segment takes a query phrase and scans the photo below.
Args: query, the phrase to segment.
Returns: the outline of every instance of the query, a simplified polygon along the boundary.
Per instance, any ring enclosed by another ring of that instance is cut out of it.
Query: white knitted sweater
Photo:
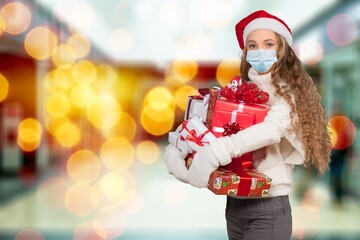
[[[299,165],[304,163],[304,151],[299,136],[296,136],[291,125],[290,113],[291,109],[287,102],[282,97],[274,95],[275,89],[271,84],[271,73],[261,75],[251,67],[248,74],[250,80],[259,86],[259,88],[269,93],[270,97],[269,101],[270,109],[263,123],[257,124],[246,129],[231,137],[230,136],[233,147],[232,157],[237,156],[249,151],[254,151],[254,155],[253,164],[256,169],[272,178],[272,184],[269,192],[269,196],[277,196],[286,195],[290,193],[292,186],[292,180],[294,165]],[[221,158],[220,154],[213,148],[216,155]]]

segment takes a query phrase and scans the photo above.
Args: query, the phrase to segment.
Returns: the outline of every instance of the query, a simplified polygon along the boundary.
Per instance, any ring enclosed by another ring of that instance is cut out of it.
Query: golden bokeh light
[[[81,133],[79,127],[73,123],[71,122],[64,122],[56,129],[55,136],[56,139],[59,144],[64,147],[73,147],[79,142],[81,137]]]
[[[133,147],[131,143],[126,139],[121,137],[109,138],[103,145],[102,144],[100,155],[101,160],[108,169],[116,171],[120,170],[124,170],[130,167],[133,162],[135,152]]]
[[[39,60],[43,60],[48,58],[52,56],[53,53],[57,46],[58,42],[57,36],[48,28],[46,27],[35,27],[27,33],[27,34],[24,41],[24,46],[26,51],[29,55],[35,59]]]
[[[44,80],[44,84],[46,89],[49,93],[56,93],[60,91],[68,89],[72,86],[73,86],[75,82],[67,70],[56,68],[47,73]]]
[[[111,205],[122,206],[125,204],[127,204],[135,198],[136,194],[136,180],[134,176],[125,170],[120,172],[116,171],[111,171],[105,175],[100,179],[93,184],[94,188],[98,191],[99,201],[99,207]]]
[[[108,41],[110,49],[117,53],[123,53],[127,52],[132,48],[133,44],[133,35],[126,29],[119,28],[121,29],[117,29],[110,33],[109,38],[108,36]]]
[[[115,69],[109,65],[105,64],[101,64],[96,67],[97,72],[97,76],[93,84],[97,89],[110,89],[117,80],[118,76],[118,75]]]
[[[68,186],[68,185],[65,181],[65,180],[59,177],[54,177],[47,179],[39,185],[37,193],[37,197],[45,204],[51,208],[51,209],[58,210],[65,208],[65,196]]]
[[[49,96],[46,102],[46,109],[50,116],[55,117],[65,117],[71,111],[72,107],[71,101],[70,100],[67,95],[66,95],[62,93],[57,93]]]
[[[4,33],[5,29],[5,21],[1,15],[0,13],[0,36]]]
[[[176,91],[175,96],[175,100],[176,104],[181,110],[185,110],[186,108],[186,107],[188,96],[195,95],[199,95],[198,90],[195,88],[191,86],[183,86]]]
[[[77,83],[72,87],[70,95],[71,101],[73,105],[80,109],[84,109],[88,107],[94,99],[96,96],[96,92],[89,84],[83,83]]]
[[[173,96],[168,89],[164,87],[159,86],[151,89],[146,95],[144,99],[144,107],[145,107],[154,103],[158,103],[163,104],[170,108],[170,109],[174,111],[175,109],[175,101]]]
[[[67,44],[62,44],[57,47],[56,47],[52,56],[52,61],[58,68],[63,69],[67,69],[69,68],[75,63],[76,59],[76,52],[73,48],[73,47]]]
[[[65,196],[65,205],[68,211],[74,215],[78,217],[82,217],[87,216],[91,214],[97,209],[98,203],[98,196],[96,190],[91,186],[87,184],[81,183],[71,185],[68,189]]]
[[[17,142],[19,146],[22,150],[26,152],[30,152],[36,150],[40,145],[42,138],[42,134],[43,130],[41,125],[36,119],[30,118],[26,118],[20,122],[18,129],[18,133]]]
[[[98,235],[103,239],[116,239],[122,235],[124,234],[126,223],[126,215],[120,207],[116,206],[106,206],[101,208],[96,212],[94,216],[94,220],[97,224],[94,225],[94,228]]]
[[[81,60],[83,61],[80,61],[75,64],[74,65],[72,69],[72,76],[76,81],[89,84],[93,82],[96,78],[97,74],[97,69],[94,64],[90,61],[86,60]]]
[[[112,97],[110,96],[101,96],[94,99],[89,106],[88,110],[87,111],[87,115],[90,122],[96,127],[102,129],[108,129],[114,127],[117,123],[118,125],[121,114],[121,108],[117,101]]]
[[[172,76],[180,81],[180,82],[184,83],[193,79],[196,75],[198,71],[198,65],[196,61],[186,60],[176,60],[171,63],[166,72],[166,76]]]
[[[79,33],[74,33],[76,34],[71,35],[67,41],[67,44],[71,46],[75,51],[76,55],[76,58],[79,59],[86,57],[89,53],[91,49],[91,43],[87,37],[83,34]]]
[[[141,113],[141,124],[146,131],[151,134],[155,136],[158,136],[163,135],[167,133],[172,129],[175,119],[174,110],[170,108],[167,104],[159,102],[153,102],[144,107]]]
[[[96,180],[99,176],[101,168],[101,163],[99,158],[92,152],[88,150],[80,150],[71,155],[67,162],[67,172],[70,177],[75,181],[82,183],[90,183]]]
[[[31,13],[27,7],[23,4],[20,2],[10,2],[3,6],[0,10],[0,15],[2,19],[4,22],[4,31],[10,34],[16,35],[22,33],[27,30],[30,25],[31,21]]]
[[[132,116],[125,112],[121,112],[120,117],[118,122],[114,127],[106,129],[103,130],[103,135],[107,138],[118,137],[122,137],[128,140],[129,142],[133,140],[135,136],[137,124],[136,123]]]
[[[49,115],[46,118],[45,124],[46,130],[50,133],[55,136],[56,134],[56,132],[59,127],[60,126],[66,122],[70,121],[69,120],[68,117],[53,117]]]
[[[113,203],[111,204],[117,204],[117,205],[122,203],[122,198],[124,198],[124,194],[126,186],[126,182],[123,176],[118,172],[116,172],[112,171],[108,173],[99,181],[99,185],[102,195],[108,199]]]
[[[240,76],[240,59],[224,59],[218,66],[216,72],[216,78],[219,84],[223,87],[228,83],[231,81],[234,76]]]
[[[160,155],[160,150],[158,145],[154,142],[149,140],[146,140],[139,143],[136,148],[136,156],[139,161],[144,164],[151,164],[155,163],[158,159]]]
[[[9,91],[9,84],[6,78],[0,73],[0,102],[6,99],[7,96]]]

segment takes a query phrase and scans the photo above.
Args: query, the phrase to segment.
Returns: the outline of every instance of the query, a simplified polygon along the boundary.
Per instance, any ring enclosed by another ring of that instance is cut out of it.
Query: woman
[[[292,40],[292,34],[290,28],[280,19],[260,9],[241,20],[235,28],[239,45],[243,52],[240,70],[244,81],[254,82],[261,89],[269,93],[270,97],[269,101],[270,109],[264,121],[230,136],[218,138],[206,146],[199,148],[188,171],[185,167],[183,159],[187,155],[169,144],[165,154],[165,160],[169,173],[174,175],[178,179],[200,188],[207,187],[210,173],[219,167],[230,163],[232,158],[240,156],[247,152],[254,151],[253,164],[256,169],[273,179],[268,198],[251,198],[227,197],[226,217],[229,239],[272,239],[276,240],[291,239],[292,225],[291,209],[288,196],[291,191],[294,165],[315,166],[319,173],[323,174],[328,167],[330,156],[331,143],[327,128],[327,120],[316,87],[291,48]]]

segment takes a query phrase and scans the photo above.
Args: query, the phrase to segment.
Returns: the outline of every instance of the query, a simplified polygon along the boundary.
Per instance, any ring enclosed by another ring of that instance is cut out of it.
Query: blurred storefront
[[[309,72],[318,83],[323,100],[330,122],[332,128],[334,152],[330,172],[330,183],[334,174],[339,176],[334,177],[342,183],[331,183],[331,186],[339,184],[342,192],[343,197],[349,197],[359,201],[360,189],[357,183],[360,179],[358,173],[360,169],[359,165],[360,143],[356,135],[359,126],[360,114],[358,108],[360,85],[360,70],[359,66],[360,56],[360,1],[339,1],[337,5],[329,9],[305,25],[295,33],[296,42],[300,43],[297,47],[299,54],[304,53],[304,58]]]

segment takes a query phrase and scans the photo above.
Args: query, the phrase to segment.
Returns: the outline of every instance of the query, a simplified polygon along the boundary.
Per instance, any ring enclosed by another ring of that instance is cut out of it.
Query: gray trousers
[[[292,221],[291,208],[288,196],[284,196],[252,199],[239,199],[227,196],[226,215],[227,229],[229,240],[288,240],[291,238],[292,228]]]

